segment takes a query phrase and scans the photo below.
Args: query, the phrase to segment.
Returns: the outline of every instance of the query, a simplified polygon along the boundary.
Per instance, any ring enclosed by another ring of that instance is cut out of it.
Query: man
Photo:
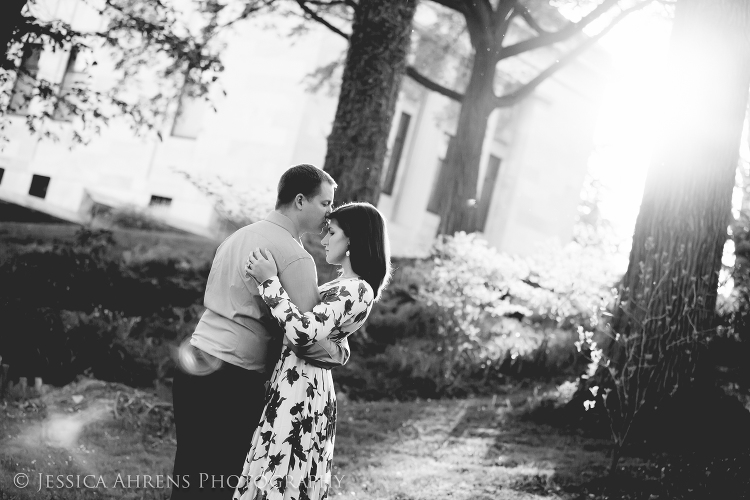
[[[320,233],[326,225],[326,215],[331,212],[336,184],[328,174],[311,165],[301,164],[288,169],[279,180],[276,208],[265,219],[238,230],[219,246],[212,264],[204,299],[205,311],[190,340],[187,356],[181,356],[181,368],[175,377],[173,390],[177,446],[174,468],[172,499],[197,498],[230,500],[265,403],[265,383],[280,355],[283,333],[259,294],[253,278],[245,275],[244,263],[254,248],[268,248],[278,265],[280,280],[296,305],[307,313],[319,302],[316,269],[312,257],[304,250],[300,238],[303,233]],[[325,339],[296,354],[314,364],[327,368],[343,365],[350,355],[347,342],[339,344]]]

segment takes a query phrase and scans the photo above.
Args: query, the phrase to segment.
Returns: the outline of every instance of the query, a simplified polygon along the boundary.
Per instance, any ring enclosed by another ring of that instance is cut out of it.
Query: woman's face
[[[321,242],[326,251],[326,261],[330,264],[341,265],[345,258],[349,258],[345,255],[349,245],[349,239],[344,233],[335,220],[331,220],[327,228],[327,231]]]

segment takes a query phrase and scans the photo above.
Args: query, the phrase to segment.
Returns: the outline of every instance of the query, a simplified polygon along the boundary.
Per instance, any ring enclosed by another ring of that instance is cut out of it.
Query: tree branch
[[[355,9],[359,6],[355,0],[331,0],[327,1],[321,0],[303,0],[305,4],[310,4],[315,5],[321,7],[329,7],[339,5],[346,5],[354,9]]]
[[[351,2],[347,2],[343,0],[332,0],[328,1],[316,0],[304,0],[306,3],[319,6],[323,6],[346,5],[352,6]]]
[[[532,50],[566,40],[577,34],[581,33],[584,28],[618,4],[619,0],[605,0],[601,4],[577,23],[571,23],[556,32],[552,32],[540,35],[537,37],[525,40],[509,46],[503,49],[498,59],[498,61]],[[647,4],[653,0],[646,0]]]
[[[462,102],[464,97],[461,93],[455,91],[441,85],[422,74],[418,70],[412,66],[407,66],[406,71],[406,75],[429,90],[431,90],[458,102]]]
[[[553,64],[538,75],[533,79],[518,89],[508,94],[494,98],[494,103],[495,107],[507,107],[515,104],[532,93],[541,83],[574,60],[583,52],[596,43],[614,27],[618,23],[629,14],[643,8],[651,2],[651,0],[646,0],[627,9],[621,12],[609,25],[594,36],[589,38],[574,49],[560,58]]]
[[[543,29],[533,17],[529,9],[524,6],[519,4],[516,9],[518,13],[524,20],[528,26],[539,34],[548,34],[551,33]]]
[[[481,50],[492,49],[494,45],[493,22],[493,9],[488,0],[462,0],[463,7],[460,11],[464,16],[473,47],[477,51]]]
[[[262,2],[261,1],[261,5],[253,4],[248,3],[244,8],[242,12],[235,18],[217,27],[216,31],[208,38],[213,38],[217,34],[230,27],[236,23],[246,19],[251,15],[259,11],[263,8],[272,6],[275,0],[266,0]]]
[[[487,19],[491,19],[493,12],[493,8],[489,0],[465,0],[466,5],[471,4],[476,12]]]
[[[496,27],[500,26],[504,23],[508,22],[510,17],[514,15],[521,6],[519,0],[509,0],[499,2],[497,9],[493,14],[493,22]]]
[[[348,40],[349,40],[350,36],[339,29],[327,21],[321,16],[315,12],[309,7],[306,4],[305,0],[296,0],[296,2],[303,11],[312,19],[326,27],[333,32],[339,35]]]
[[[464,14],[466,13],[464,2],[461,0],[432,0],[433,2],[448,8]]]
[[[519,0],[508,0],[505,2],[500,2],[494,18],[494,45],[493,49],[495,53],[495,57],[499,57],[502,47],[505,35],[506,35],[510,25],[515,17],[520,14],[519,8],[520,10],[523,6]]]

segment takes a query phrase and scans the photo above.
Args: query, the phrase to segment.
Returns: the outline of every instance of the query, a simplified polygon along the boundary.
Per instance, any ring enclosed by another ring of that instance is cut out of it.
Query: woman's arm
[[[249,255],[245,265],[245,274],[248,279],[252,276],[254,280],[254,286],[277,274],[283,286],[288,292],[290,300],[303,312],[309,312],[320,300],[314,263],[311,257],[302,258],[290,263],[279,273],[271,252],[267,250],[263,252],[257,247],[255,252]],[[304,359],[310,364],[328,369],[343,365],[348,361],[350,354],[348,343],[344,338],[339,343],[325,337],[308,346],[293,346],[296,355]]]
[[[360,280],[344,280],[338,285],[331,288],[324,293],[321,303],[315,306],[312,311],[304,313],[290,300],[289,296],[282,286],[278,277],[275,276],[262,282],[258,287],[261,295],[276,319],[284,330],[285,334],[292,344],[299,346],[306,346],[328,336],[350,318],[364,318],[373,299],[372,289]]]

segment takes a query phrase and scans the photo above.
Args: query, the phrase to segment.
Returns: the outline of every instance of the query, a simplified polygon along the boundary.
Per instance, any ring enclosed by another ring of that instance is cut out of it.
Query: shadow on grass
[[[360,462],[373,456],[376,448],[393,445],[403,440],[415,436],[415,431],[408,423],[419,416],[423,409],[422,404],[418,401],[395,403],[386,401],[368,402],[353,402],[339,401],[336,435],[334,467],[345,469],[355,466]]]
[[[643,414],[632,432],[633,438],[625,450],[615,473],[611,478],[608,473],[611,444],[607,438],[603,412],[575,412],[571,405],[560,407],[549,404],[532,404],[519,415],[520,420],[540,430],[549,427],[543,434],[548,436],[546,447],[560,450],[559,443],[568,443],[568,453],[557,457],[554,473],[546,478],[529,475],[521,477],[511,485],[517,490],[540,495],[563,492],[572,498],[600,499],[735,499],[750,498],[750,416],[745,408],[735,399],[710,386],[699,386],[664,401],[658,409]],[[497,446],[513,450],[510,460],[521,463],[528,459],[518,446],[510,446],[514,439],[507,437],[498,441]],[[522,432],[527,440],[535,434],[533,429]],[[585,452],[593,453],[587,462]],[[573,452],[577,443],[579,451]],[[599,460],[592,460],[599,454]]]

